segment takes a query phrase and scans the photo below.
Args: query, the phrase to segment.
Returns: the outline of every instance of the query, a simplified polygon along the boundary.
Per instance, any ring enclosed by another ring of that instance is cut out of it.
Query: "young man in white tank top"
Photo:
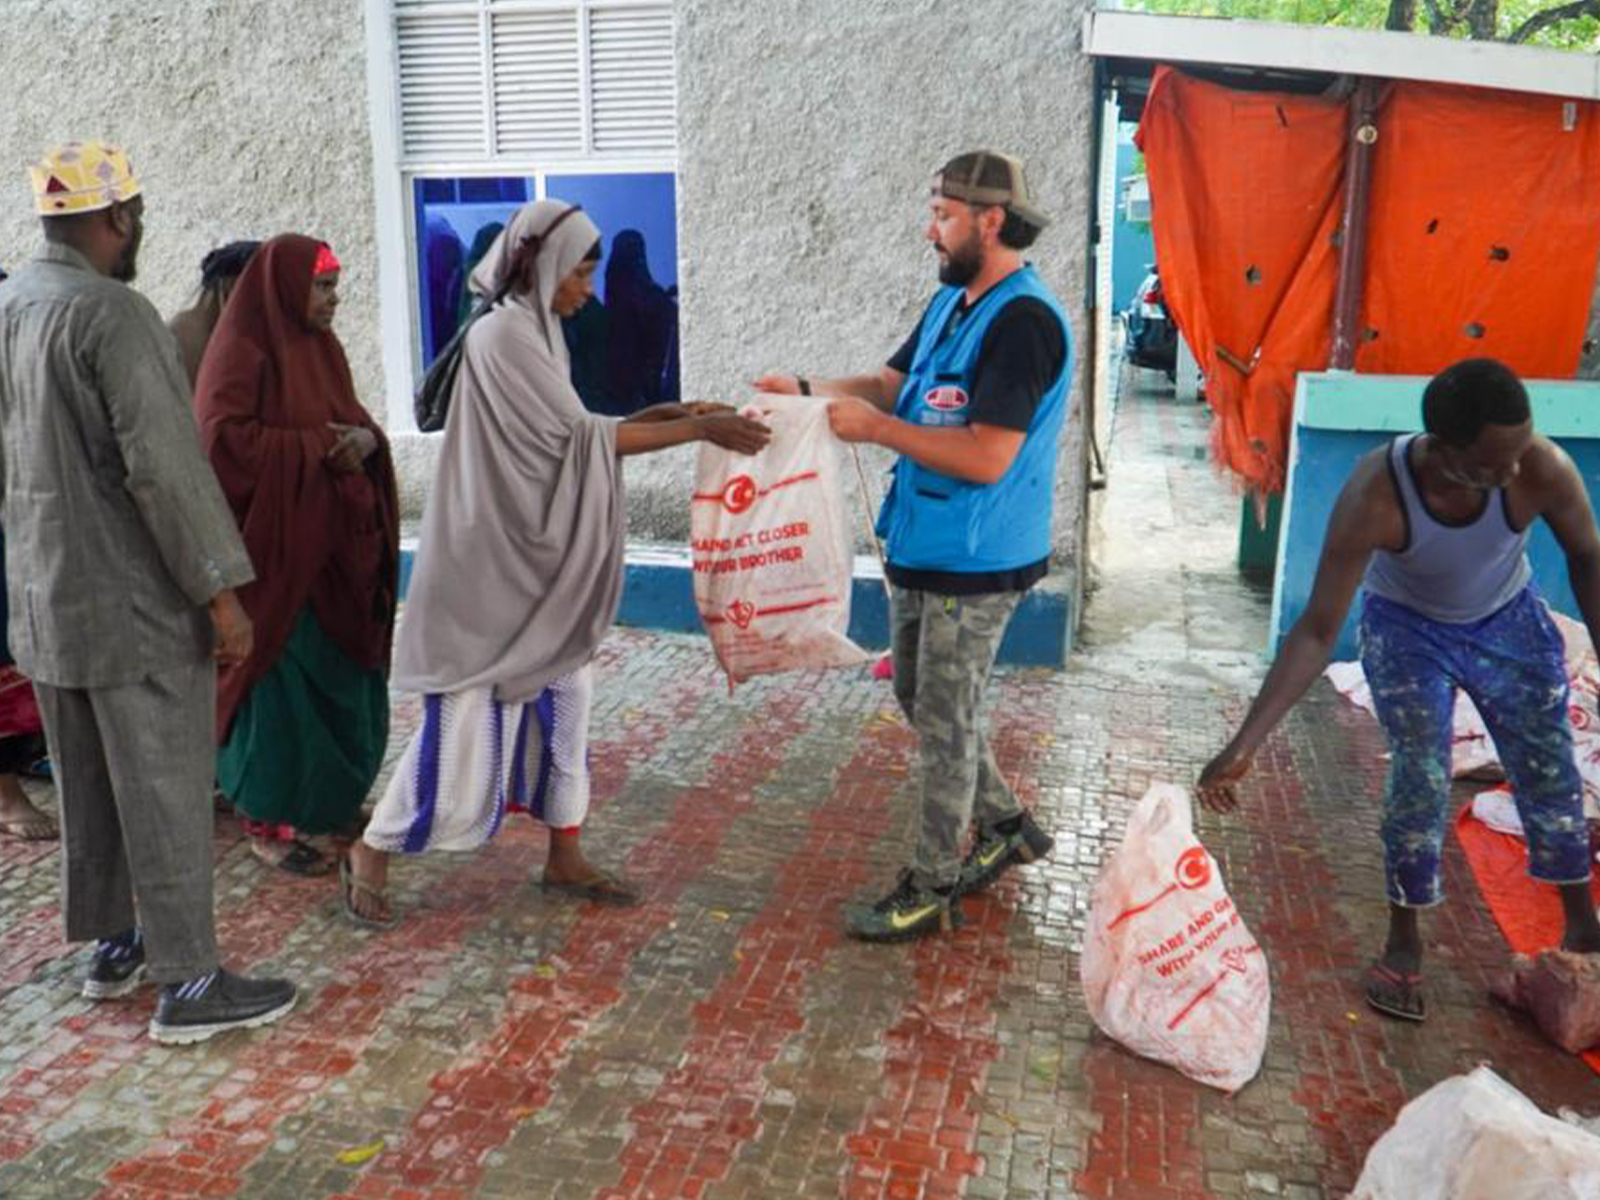
[[[1472,359],[1451,366],[1430,381],[1423,398],[1424,434],[1373,450],[1358,463],[1334,505],[1309,605],[1290,631],[1241,727],[1199,777],[1200,800],[1215,812],[1233,811],[1254,752],[1326,667],[1358,585],[1366,584],[1361,617],[1361,656],[1392,754],[1382,824],[1390,918],[1387,944],[1365,979],[1367,1003],[1387,1015],[1418,1021],[1425,1015],[1417,911],[1441,901],[1439,862],[1449,808],[1451,719],[1456,688],[1469,693],[1489,728],[1509,777],[1528,839],[1530,876],[1558,887],[1565,914],[1564,949],[1600,954],[1600,928],[1590,893],[1588,839],[1568,717],[1568,689],[1561,639],[1529,577],[1524,544],[1533,520],[1544,518],[1566,554],[1571,584],[1591,637],[1600,646],[1600,536],[1582,478],[1567,453],[1534,431],[1526,391],[1511,370],[1494,360]]]

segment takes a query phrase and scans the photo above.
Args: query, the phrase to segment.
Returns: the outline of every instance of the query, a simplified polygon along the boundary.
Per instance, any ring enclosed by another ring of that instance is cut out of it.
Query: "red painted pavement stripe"
[[[1339,909],[1337,882],[1315,834],[1321,823],[1306,802],[1302,776],[1284,739],[1277,738],[1258,754],[1250,800],[1252,824],[1263,830],[1305,831],[1298,838],[1254,837],[1247,840],[1252,861],[1248,876],[1261,891],[1256,908],[1262,914],[1257,935],[1274,967],[1273,1000],[1289,1036],[1301,1083],[1293,1098],[1303,1107],[1328,1156],[1322,1183],[1330,1195],[1342,1195],[1353,1186],[1370,1145],[1383,1133],[1407,1098],[1402,1080],[1390,1064],[1385,1023],[1362,1012],[1356,1021],[1349,1020],[1363,968],[1377,948],[1360,944]],[[1382,894],[1372,896],[1373,906],[1383,912]]]
[[[342,981],[326,986],[303,1013],[291,1015],[280,1031],[252,1042],[228,1078],[214,1087],[206,1107],[139,1157],[112,1166],[97,1200],[162,1200],[170,1195],[231,1196],[241,1187],[243,1171],[271,1145],[278,1124],[356,1066],[387,1013],[422,984],[450,971],[464,938],[503,911],[507,898],[526,885],[534,825],[522,822],[431,887],[432,908],[409,916],[399,930],[373,938],[357,955],[342,964]],[[594,745],[596,802],[617,793],[630,766],[648,757],[684,713],[692,713],[708,689],[686,685],[659,699],[658,714],[627,727],[623,736]]]
[[[1210,1195],[1205,1189],[1203,1154],[1199,1140],[1201,1108],[1206,1088],[1168,1067],[1141,1059],[1109,1041],[1091,1046],[1085,1064],[1091,1112],[1097,1117],[1100,1128],[1089,1136],[1083,1165],[1073,1184],[1089,1200],[1137,1196],[1163,1200],[1203,1200]],[[1168,716],[1164,710],[1149,712],[1150,697],[1144,694],[1128,702],[1114,700],[1109,729],[1116,730],[1116,750],[1126,762],[1159,763]],[[1144,777],[1117,780],[1130,796],[1137,796],[1152,780]],[[1128,711],[1126,703],[1136,704],[1138,711]]]
[[[587,907],[554,955],[562,964],[556,979],[530,971],[512,983],[502,1025],[465,1056],[462,1063],[433,1079],[434,1099],[414,1117],[409,1135],[378,1159],[357,1193],[363,1197],[395,1197],[408,1188],[470,1189],[483,1177],[485,1157],[508,1140],[519,1124],[550,1101],[554,1080],[570,1047],[593,1021],[616,1003],[628,978],[632,957],[671,922],[679,894],[712,860],[730,826],[754,804],[755,787],[782,763],[790,733],[800,728],[809,694],[802,680],[790,686],[752,714],[736,743],[713,756],[704,781],[681,796],[661,834],[641,844],[626,863],[626,873],[645,887],[645,904],[633,909]]]
[[[599,1189],[597,1200],[693,1195],[726,1176],[741,1145],[760,1136],[759,1106],[766,1093],[765,1071],[803,1027],[808,983],[843,939],[839,903],[852,895],[865,880],[872,845],[887,819],[898,788],[888,769],[904,761],[914,742],[906,726],[875,721],[850,760],[835,772],[826,801],[811,813],[806,841],[785,861],[763,909],[740,932],[732,970],[694,1010],[694,1023],[680,1062],[648,1100],[630,1112],[634,1133],[617,1158],[624,1170],[619,1186]]]
[[[1013,885],[1002,884],[983,896],[965,901],[968,924],[953,935],[923,939],[913,950],[913,979],[886,981],[911,992],[908,1002],[884,1038],[886,1050],[879,1090],[856,1133],[845,1139],[848,1197],[956,1198],[965,1178],[981,1173],[984,1161],[974,1153],[979,1113],[976,1106],[989,1062],[998,1056],[994,1003],[1011,966],[1005,940],[1015,909]],[[991,720],[997,757],[1014,790],[1027,804],[1033,791],[1039,750],[1052,726],[1030,709],[1024,679],[1013,674],[1003,681]]]
[[[501,834],[492,845],[430,887],[430,910],[409,914],[402,929],[372,938],[357,955],[342,961],[337,979],[323,988],[303,1011],[291,1015],[281,1027],[251,1041],[226,1078],[212,1088],[204,1108],[154,1142],[142,1155],[113,1165],[96,1200],[163,1200],[178,1196],[232,1196],[240,1190],[245,1170],[272,1145],[275,1127],[356,1066],[388,1013],[425,982],[449,973],[463,940],[503,910],[508,898],[527,883],[530,848],[536,841],[531,825],[521,824]]]

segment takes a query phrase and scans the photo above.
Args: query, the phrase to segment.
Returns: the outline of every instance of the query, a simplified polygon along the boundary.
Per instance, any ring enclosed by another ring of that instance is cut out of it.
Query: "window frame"
[[[416,432],[412,398],[422,373],[421,284],[417,268],[419,235],[413,198],[416,179],[523,176],[533,181],[535,198],[545,198],[546,179],[552,175],[678,173],[676,136],[671,151],[598,151],[591,148],[562,154],[491,154],[471,160],[408,158],[403,151],[397,20],[403,0],[364,0],[367,41],[368,96],[373,155],[380,330],[385,393],[385,428],[392,432]],[[481,11],[486,22],[491,11],[576,10],[580,15],[580,91],[585,147],[592,147],[593,96],[588,53],[589,14],[594,8],[660,7],[663,0],[440,0],[440,11]],[[488,95],[492,68],[485,67],[483,83]]]

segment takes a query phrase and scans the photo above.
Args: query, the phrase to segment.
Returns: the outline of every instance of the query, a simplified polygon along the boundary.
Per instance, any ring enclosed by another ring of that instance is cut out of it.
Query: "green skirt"
[[[353,823],[382,765],[388,735],[389,707],[386,682],[382,671],[362,669],[328,638],[308,608],[303,609],[276,664],[245,694],[218,758],[218,780],[223,792],[243,815],[255,820],[290,825],[305,835],[340,831]]]

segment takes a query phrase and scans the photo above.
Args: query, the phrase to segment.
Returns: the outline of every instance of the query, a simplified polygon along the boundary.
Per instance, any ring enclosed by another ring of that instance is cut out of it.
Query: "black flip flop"
[[[253,849],[259,859],[268,865],[299,877],[315,878],[327,875],[333,870],[333,863],[323,854],[314,847],[299,839],[294,839],[290,844],[290,848],[281,858],[273,860]]]
[[[1421,1023],[1426,1017],[1426,1002],[1420,991],[1423,975],[1399,972],[1381,962],[1375,962],[1369,969],[1364,994],[1367,1005],[1383,1015],[1415,1023]],[[1401,991],[1405,998],[1414,1001],[1415,1008],[1404,1008],[1385,999],[1376,993],[1379,988]]]

